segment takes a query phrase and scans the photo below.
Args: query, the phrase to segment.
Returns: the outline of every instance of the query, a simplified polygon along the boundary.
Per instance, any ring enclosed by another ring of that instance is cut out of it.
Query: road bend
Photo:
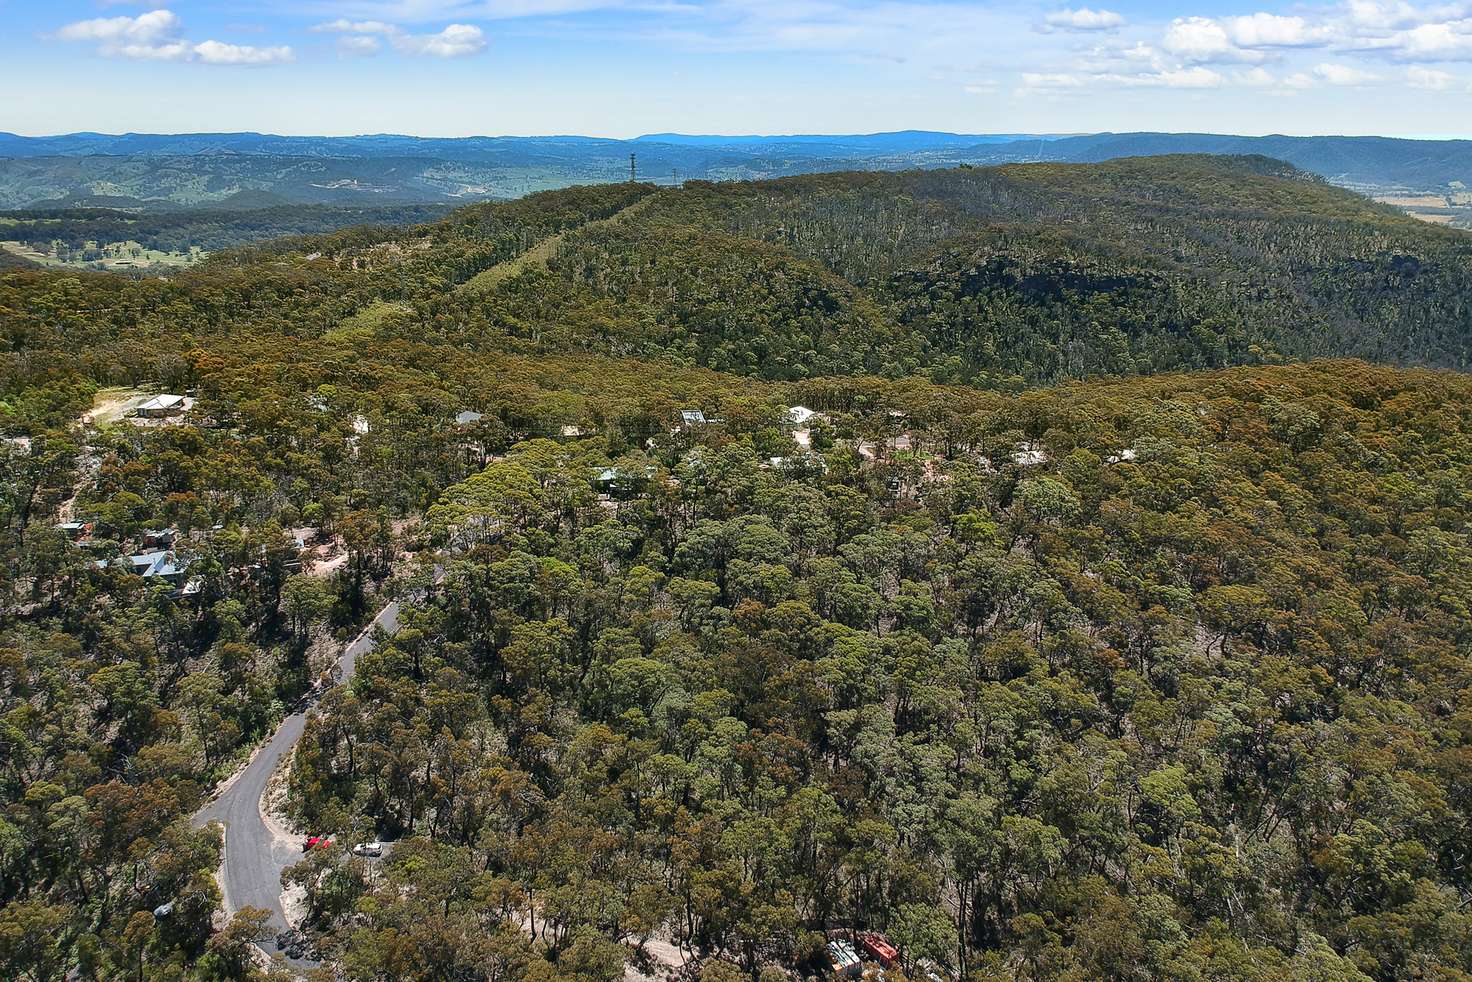
[[[274,938],[288,927],[281,903],[281,872],[301,858],[301,848],[295,841],[282,841],[267,824],[261,803],[268,782],[283,757],[293,749],[305,729],[306,709],[286,716],[270,739],[225,789],[212,801],[193,816],[192,823],[197,829],[217,820],[224,826],[225,851],[220,880],[226,913],[231,915],[247,905],[270,911],[270,938],[261,944],[268,954],[279,951]],[[338,657],[341,685],[352,679],[358,657],[373,648],[375,628],[392,635],[397,630],[400,605],[396,600],[383,608],[369,625]]]

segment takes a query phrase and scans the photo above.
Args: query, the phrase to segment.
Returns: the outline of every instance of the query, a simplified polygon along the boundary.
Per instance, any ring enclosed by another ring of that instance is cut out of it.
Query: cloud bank
[[[64,26],[53,35],[59,41],[96,44],[99,54],[109,57],[148,61],[191,62],[214,65],[259,66],[285,63],[295,60],[292,48],[285,45],[263,47],[233,44],[215,40],[195,42],[181,38],[182,22],[177,15],[166,9],[159,9],[136,16],[115,16],[78,21]]]

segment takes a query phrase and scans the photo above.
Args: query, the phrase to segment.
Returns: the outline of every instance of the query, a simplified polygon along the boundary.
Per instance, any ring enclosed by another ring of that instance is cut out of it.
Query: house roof
[[[136,411],[152,411],[182,407],[185,400],[183,396],[172,394],[162,394],[153,397],[138,406]]]
[[[801,425],[811,420],[815,416],[819,414],[815,411],[801,405],[789,407],[788,412],[789,418],[794,424]]]
[[[827,947],[836,968],[842,969],[855,965],[860,962],[860,958],[855,948],[848,941],[840,939],[829,940]]]
[[[484,414],[476,411],[464,410],[456,415],[455,419],[456,425],[466,425],[478,422],[484,418]]]
[[[120,565],[126,563],[134,574],[145,578],[174,576],[183,574],[192,565],[192,561],[186,558],[178,557],[173,551],[158,551],[133,555],[113,561]],[[106,561],[98,561],[97,566],[102,569],[111,564]]]

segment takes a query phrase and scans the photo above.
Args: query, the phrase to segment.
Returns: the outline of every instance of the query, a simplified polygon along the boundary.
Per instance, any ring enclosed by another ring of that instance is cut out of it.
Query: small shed
[[[177,529],[172,527],[148,529],[143,532],[141,544],[145,547],[153,547],[165,549],[172,548],[178,537],[179,533]]]
[[[793,425],[800,427],[805,426],[816,417],[820,415],[817,411],[811,409],[800,405],[788,407],[788,418]]]
[[[87,523],[74,521],[57,524],[55,528],[73,542],[78,542],[88,537],[91,532],[91,526]]]
[[[833,939],[828,942],[827,946],[828,954],[833,965],[834,977],[842,979],[856,979],[862,977],[862,962],[858,953],[852,944],[842,939]]]

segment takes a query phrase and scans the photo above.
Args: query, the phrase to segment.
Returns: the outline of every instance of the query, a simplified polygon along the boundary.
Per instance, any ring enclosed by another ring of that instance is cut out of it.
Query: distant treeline
[[[89,242],[100,243],[134,241],[151,250],[184,253],[195,247],[210,253],[278,237],[322,233],[362,224],[410,225],[438,219],[449,212],[447,205],[401,204],[367,208],[314,205],[295,205],[235,211],[203,209],[143,213],[104,208],[20,210],[0,213],[0,238],[16,240],[44,252],[57,240],[71,249],[81,249]]]

